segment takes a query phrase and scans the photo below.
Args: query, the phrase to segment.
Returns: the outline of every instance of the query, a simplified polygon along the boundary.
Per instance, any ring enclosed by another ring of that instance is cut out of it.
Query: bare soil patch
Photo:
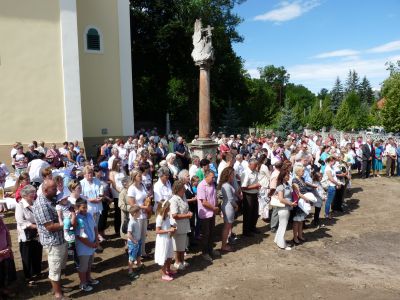
[[[68,265],[63,283],[74,290],[66,294],[72,298],[95,299],[182,299],[186,298],[223,299],[394,299],[400,299],[400,234],[400,208],[399,204],[400,180],[396,178],[374,178],[365,180],[353,180],[353,187],[346,200],[349,210],[338,215],[323,228],[306,228],[307,242],[289,251],[279,250],[273,242],[273,235],[269,230],[269,225],[259,220],[258,225],[264,234],[251,238],[241,238],[236,248],[237,252],[224,255],[210,264],[204,262],[197,253],[190,253],[188,261],[191,266],[172,282],[166,283],[160,280],[159,267],[151,260],[145,262],[146,268],[140,278],[132,283],[127,277],[127,258],[123,249],[123,241],[115,238],[104,243],[105,250],[103,254],[96,255],[93,276],[102,282],[90,294],[78,291],[79,280],[71,261]],[[8,224],[12,231],[14,242],[14,252],[19,273],[18,299],[51,299],[50,284],[47,279],[40,280],[37,287],[27,288],[22,284],[21,264],[16,236],[15,224]],[[149,232],[149,248],[154,248],[154,232]],[[234,232],[241,233],[241,218],[238,219]],[[13,216],[9,213],[7,223],[14,222]],[[291,231],[287,231],[286,238],[291,239],[292,235]],[[218,236],[216,249],[220,247],[220,236]],[[222,227],[220,223],[217,229],[219,234]]]

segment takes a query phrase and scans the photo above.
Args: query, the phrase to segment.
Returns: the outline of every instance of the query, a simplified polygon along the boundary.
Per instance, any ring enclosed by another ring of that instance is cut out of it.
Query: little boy
[[[139,206],[135,205],[135,206],[130,207],[129,212],[132,217],[130,219],[128,225],[127,233],[128,241],[128,253],[129,257],[128,266],[128,275],[130,279],[134,280],[140,277],[139,276],[138,272],[144,268],[144,266],[141,261],[141,241],[140,237],[141,231],[140,224],[138,220],[139,216],[140,216],[141,210]],[[133,272],[133,267],[135,260],[137,265],[136,272]]]
[[[98,233],[96,225],[92,215],[87,212],[87,201],[79,197],[76,201],[77,218],[78,222],[83,224],[85,233],[87,237],[85,238],[79,235],[79,230],[81,229],[76,228],[76,250],[79,260],[79,266],[78,270],[80,281],[80,286],[79,286],[82,291],[88,292],[93,289],[92,285],[97,285],[99,281],[91,278],[91,269],[93,258],[94,253],[98,246]]]

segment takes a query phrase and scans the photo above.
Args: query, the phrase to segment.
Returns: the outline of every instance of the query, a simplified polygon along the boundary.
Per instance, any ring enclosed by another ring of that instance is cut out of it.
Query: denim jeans
[[[330,210],[331,204],[335,196],[336,191],[336,187],[334,186],[329,186],[328,188],[326,204],[325,205],[325,216],[328,216],[330,212]]]

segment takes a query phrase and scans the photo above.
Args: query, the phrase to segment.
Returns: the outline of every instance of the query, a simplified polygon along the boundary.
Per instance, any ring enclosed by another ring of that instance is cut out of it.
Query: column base
[[[215,162],[218,145],[218,143],[216,143],[210,139],[208,138],[204,138],[206,139],[199,139],[195,142],[188,145],[191,153],[191,155],[195,155],[199,157],[201,159],[206,158],[207,154],[212,154],[213,158]]]

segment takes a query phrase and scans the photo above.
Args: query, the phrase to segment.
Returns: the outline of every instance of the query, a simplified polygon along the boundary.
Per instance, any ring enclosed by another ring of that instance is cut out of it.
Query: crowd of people
[[[86,293],[93,290],[99,281],[92,277],[91,269],[94,255],[101,255],[103,241],[108,238],[105,233],[110,210],[113,210],[113,228],[116,236],[125,240],[127,257],[128,275],[131,280],[137,280],[150,259],[160,266],[162,281],[172,281],[180,271],[191,267],[185,259],[185,253],[199,245],[202,258],[209,263],[224,253],[235,251],[235,244],[241,242],[233,227],[238,216],[243,215],[241,238],[249,238],[262,233],[257,226],[260,218],[269,224],[270,231],[275,234],[274,242],[279,249],[288,250],[307,242],[304,232],[307,217],[312,216],[311,226],[316,229],[329,223],[335,212],[346,210],[345,193],[351,186],[351,176],[358,171],[362,178],[380,175],[386,160],[386,176],[400,176],[400,147],[391,137],[386,141],[352,139],[345,135],[343,140],[337,141],[330,135],[325,139],[318,133],[311,135],[290,133],[284,140],[272,132],[263,137],[215,134],[210,137],[218,144],[217,153],[201,157],[191,155],[186,142],[179,133],[160,137],[155,130],[142,130],[129,139],[106,139],[94,158],[87,159],[83,148],[76,142],[65,142],[59,150],[54,143],[48,150],[43,142],[30,144],[26,153],[20,143],[16,143],[11,151],[13,173],[17,179],[14,188],[5,195],[16,199],[15,218],[24,277],[28,285],[35,285],[35,281],[42,276],[42,251],[47,251],[48,274],[56,299],[65,299],[60,281],[62,272],[69,256],[75,265],[80,279],[79,288]],[[12,293],[6,286],[17,278],[10,234],[0,216],[0,288],[4,296]],[[156,237],[154,254],[146,246],[148,231],[154,223]],[[3,187],[9,172],[3,163],[0,169],[0,183]],[[222,245],[218,252],[214,247],[214,237],[221,234]],[[215,226],[218,215],[223,218],[222,232],[216,232]],[[292,227],[292,235],[286,239],[288,226]],[[8,207],[1,205],[1,211],[6,211]]]

